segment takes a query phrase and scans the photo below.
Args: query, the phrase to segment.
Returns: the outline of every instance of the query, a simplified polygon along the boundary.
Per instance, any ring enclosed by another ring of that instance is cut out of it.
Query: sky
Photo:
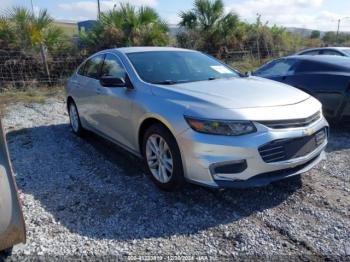
[[[242,20],[249,22],[255,21],[257,14],[260,14],[264,22],[268,21],[269,25],[278,25],[288,27],[299,27],[324,31],[337,30],[337,21],[341,18],[340,31],[350,31],[350,0],[224,0],[226,12],[233,11],[237,13]],[[34,10],[47,9],[54,18],[58,20],[67,20],[80,21],[90,19],[96,19],[97,13],[97,0],[33,0]],[[192,8],[193,4],[193,0],[128,0],[128,2],[136,6],[146,5],[155,8],[163,19],[170,24],[177,24],[179,20],[178,16],[179,12],[188,10]],[[12,6],[22,6],[31,7],[30,0],[0,0],[0,9],[4,10]],[[127,0],[100,0],[102,11],[112,9],[114,5]]]

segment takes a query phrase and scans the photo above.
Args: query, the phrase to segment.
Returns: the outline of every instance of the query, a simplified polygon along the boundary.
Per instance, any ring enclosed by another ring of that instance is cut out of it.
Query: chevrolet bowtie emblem
[[[308,135],[309,136],[313,134],[313,129],[311,128],[309,128],[304,131],[305,135]]]

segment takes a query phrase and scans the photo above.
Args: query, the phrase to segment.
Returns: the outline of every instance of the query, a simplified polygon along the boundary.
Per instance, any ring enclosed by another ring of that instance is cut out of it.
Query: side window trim
[[[86,68],[84,68],[86,64],[86,59],[78,68],[76,72],[78,75],[83,76],[84,76],[84,69]]]

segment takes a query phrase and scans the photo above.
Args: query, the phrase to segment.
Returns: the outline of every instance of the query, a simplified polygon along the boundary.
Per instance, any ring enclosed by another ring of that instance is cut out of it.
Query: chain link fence
[[[46,58],[48,67],[48,72],[46,71],[44,62],[39,53],[26,52],[14,50],[0,50],[0,92],[11,89],[24,89],[29,87],[33,87],[59,85],[64,85],[66,80],[78,66],[87,56],[79,53],[73,54],[47,54]],[[267,53],[261,50],[254,48],[242,50],[224,50],[221,54],[219,58],[226,63],[232,65],[242,71],[248,71],[259,66],[263,63],[271,59],[291,54],[296,50],[279,50]],[[217,54],[210,54],[216,57]]]
[[[6,50],[0,50],[0,92],[10,89],[23,89],[29,87],[63,85],[65,81],[70,75],[84,59],[85,56],[78,54],[74,55],[56,54],[48,54],[46,60],[48,67],[48,73],[45,69],[45,65],[40,54],[27,52]]]

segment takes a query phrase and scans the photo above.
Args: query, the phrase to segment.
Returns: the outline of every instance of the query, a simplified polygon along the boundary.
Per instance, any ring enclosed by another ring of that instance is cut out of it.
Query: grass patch
[[[238,70],[242,73],[248,72],[252,72],[267,62],[272,60],[274,58],[268,58],[259,60],[257,59],[247,58],[241,61],[234,61],[230,63],[231,66]]]
[[[47,98],[54,97],[64,97],[64,88],[61,86],[56,86],[52,87],[44,87],[32,88],[28,88],[24,90],[11,90],[0,93],[0,115],[2,115],[6,109],[6,107],[10,104],[21,102],[28,103],[46,103]]]

